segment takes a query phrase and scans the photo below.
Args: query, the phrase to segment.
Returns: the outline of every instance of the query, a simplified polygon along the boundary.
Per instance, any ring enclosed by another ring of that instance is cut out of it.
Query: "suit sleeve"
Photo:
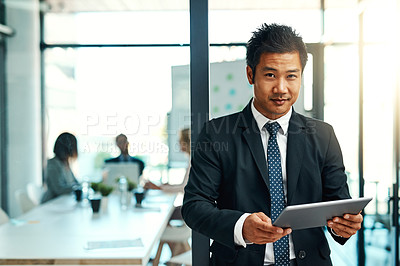
[[[347,177],[345,173],[345,169],[343,161],[343,157],[338,141],[332,128],[330,127],[328,142],[325,158],[324,165],[322,169],[323,187],[323,201],[346,199],[351,198],[349,192],[347,181]]]
[[[328,146],[326,154],[325,159],[322,175],[324,183],[324,189],[323,193],[324,201],[336,200],[345,199],[351,198],[348,187],[347,182],[347,177],[345,173],[345,168],[343,163],[343,159],[341,149],[332,127],[330,127],[330,132],[328,142]],[[336,236],[329,230],[328,230],[333,238],[339,243],[343,245],[348,239]]]
[[[217,147],[222,146],[212,137],[217,135],[211,132],[211,127],[208,122],[200,134],[197,142],[192,148],[193,155],[192,160],[188,183],[186,187],[182,209],[182,214],[185,221],[192,229],[222,244],[231,248],[235,248],[234,239],[234,227],[236,222],[244,212],[226,209],[219,209],[217,205],[219,194],[219,189],[222,183],[224,171],[220,158],[221,154]]]

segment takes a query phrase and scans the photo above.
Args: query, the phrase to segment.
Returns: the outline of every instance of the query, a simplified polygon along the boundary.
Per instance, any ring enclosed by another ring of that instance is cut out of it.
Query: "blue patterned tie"
[[[268,142],[267,153],[268,169],[268,173],[270,185],[271,203],[271,218],[272,222],[274,222],[285,206],[285,201],[283,185],[282,172],[280,152],[277,141],[277,133],[280,127],[280,125],[276,122],[271,123],[267,123],[265,126],[270,135]],[[284,237],[273,243],[275,261],[275,265],[280,266],[286,266],[290,264],[289,255],[289,237],[288,235]]]

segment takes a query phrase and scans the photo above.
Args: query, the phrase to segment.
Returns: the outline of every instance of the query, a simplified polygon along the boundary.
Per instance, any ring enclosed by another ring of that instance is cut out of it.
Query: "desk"
[[[27,264],[80,264],[89,265],[102,264],[119,265],[123,264],[138,265],[147,265],[153,247],[159,240],[167,224],[174,207],[175,194],[165,194],[159,191],[149,191],[143,203],[143,209],[132,206],[125,210],[121,209],[118,195],[110,195],[108,201],[108,207],[100,210],[99,214],[93,214],[91,208],[88,204],[76,203],[72,195],[65,195],[39,206],[15,220],[0,226],[0,264],[16,265]],[[132,240],[140,238],[143,245],[138,247],[113,248],[89,250],[86,248],[88,241]]]

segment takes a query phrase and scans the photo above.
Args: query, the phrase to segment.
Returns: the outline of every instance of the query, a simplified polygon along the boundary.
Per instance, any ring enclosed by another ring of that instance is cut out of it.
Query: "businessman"
[[[116,144],[120,150],[121,154],[117,157],[105,160],[105,163],[134,163],[138,164],[139,168],[139,175],[142,175],[145,166],[144,162],[140,159],[129,155],[129,143],[126,135],[122,134],[119,134],[116,138]]]
[[[302,38],[289,26],[273,24],[264,24],[253,33],[247,44],[246,67],[247,80],[253,87],[253,97],[243,111],[206,122],[193,149],[192,166],[188,183],[186,187],[182,212],[184,220],[194,230],[212,239],[210,264],[218,266],[229,265],[245,266],[282,265],[332,265],[329,246],[322,227],[294,231],[273,226],[274,221],[285,206],[350,198],[341,151],[332,127],[326,123],[297,114],[292,106],[298,98],[303,71],[307,61],[307,53]],[[346,214],[328,221],[328,229],[333,238],[340,244],[344,244],[361,226],[362,218],[361,214],[354,215]]]

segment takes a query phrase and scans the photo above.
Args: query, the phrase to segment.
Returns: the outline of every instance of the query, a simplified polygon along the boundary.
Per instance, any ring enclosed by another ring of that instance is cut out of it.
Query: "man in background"
[[[105,163],[137,163],[139,166],[139,175],[141,176],[143,172],[145,165],[143,161],[135,157],[129,155],[129,143],[126,135],[122,134],[119,134],[116,138],[116,144],[120,150],[121,154],[117,157],[105,160]]]

